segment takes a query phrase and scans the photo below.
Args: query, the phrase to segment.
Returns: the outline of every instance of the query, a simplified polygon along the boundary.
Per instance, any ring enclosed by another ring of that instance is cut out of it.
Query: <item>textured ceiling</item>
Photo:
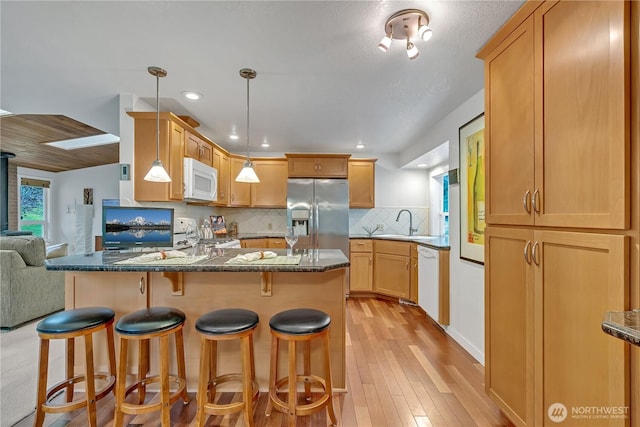
[[[133,94],[155,106],[155,78],[147,73],[147,66],[156,65],[166,69],[169,75],[160,81],[161,109],[191,116],[202,124],[197,130],[232,152],[243,153],[246,142],[246,81],[238,75],[239,68],[252,67],[259,73],[251,83],[251,151],[256,155],[287,152],[355,152],[358,141],[366,145],[362,151],[371,155],[399,153],[410,145],[423,144],[427,152],[435,142],[422,140],[428,128],[483,87],[483,64],[474,54],[521,5],[520,1],[191,1],[156,2],[152,1],[86,1],[28,2],[1,1],[0,6],[0,108],[16,114],[61,114],[113,134],[119,135],[118,94]],[[430,15],[434,36],[429,42],[415,41],[421,56],[410,62],[401,43],[396,40],[386,54],[377,49],[387,17],[403,8],[421,8]],[[188,90],[198,91],[205,96],[198,102],[184,99],[180,92]],[[235,129],[241,140],[233,142],[227,137]],[[265,139],[271,144],[267,150],[259,146]]]

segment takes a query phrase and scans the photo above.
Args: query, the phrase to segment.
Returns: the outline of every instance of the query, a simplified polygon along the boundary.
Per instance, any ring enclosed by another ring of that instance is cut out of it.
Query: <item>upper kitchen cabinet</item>
[[[516,27],[504,29],[481,50],[478,56],[485,61],[485,109],[487,188],[486,220],[488,224],[509,224],[618,229],[629,227],[630,195],[630,66],[630,2],[561,2],[528,3],[517,13],[524,17]]]
[[[218,171],[218,182],[217,201],[212,203],[213,205],[222,206],[227,206],[229,202],[229,155],[224,151],[214,146],[212,154],[212,166]]]
[[[210,166],[212,166],[213,154],[213,145],[199,137],[193,133],[185,130],[184,156],[196,159],[197,160]]]
[[[236,182],[235,179],[242,169],[245,159],[244,157],[231,156],[229,163],[229,188],[230,186],[229,195],[229,206],[237,207],[241,206],[248,207],[251,202],[251,184],[248,183]]]
[[[279,208],[286,208],[287,198],[287,179],[288,167],[286,159],[257,159],[253,161],[255,171],[261,183],[251,184],[251,191],[250,198],[252,207]]]
[[[288,160],[288,178],[348,178],[348,164],[349,154],[308,154],[289,153],[285,154]]]
[[[160,113],[160,127],[159,156],[172,180],[168,183],[161,183],[144,181],[144,177],[150,168],[152,163],[156,158],[156,113],[140,113],[130,112],[129,115],[135,119],[134,146],[134,198],[138,201],[181,201],[183,197],[183,156],[185,131],[178,117],[170,113]]]
[[[349,208],[375,208],[375,163],[377,159],[357,159],[348,161],[349,198]]]

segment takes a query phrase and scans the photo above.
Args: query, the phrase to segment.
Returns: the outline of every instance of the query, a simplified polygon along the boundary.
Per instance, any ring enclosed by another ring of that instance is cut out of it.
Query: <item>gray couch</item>
[[[0,239],[0,328],[12,328],[21,324],[64,308],[64,272],[46,271],[45,260],[47,256],[47,250],[43,238],[32,236],[7,237],[3,236]],[[51,257],[66,255],[66,245],[59,245],[50,251]]]

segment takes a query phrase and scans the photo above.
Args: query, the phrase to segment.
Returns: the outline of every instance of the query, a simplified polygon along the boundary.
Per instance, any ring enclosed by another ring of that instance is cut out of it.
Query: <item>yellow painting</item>
[[[467,208],[467,242],[470,243],[484,245],[485,215],[485,202],[484,157],[484,129],[481,129],[466,137],[465,145],[467,152]]]

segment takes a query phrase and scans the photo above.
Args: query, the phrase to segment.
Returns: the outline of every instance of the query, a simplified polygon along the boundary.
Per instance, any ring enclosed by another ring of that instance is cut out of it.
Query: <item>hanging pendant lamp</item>
[[[235,179],[236,182],[253,183],[259,183],[260,181],[255,171],[249,156],[249,144],[250,140],[249,133],[250,122],[249,109],[249,80],[254,79],[257,74],[255,70],[244,68],[239,71],[240,76],[246,79],[247,83],[247,155],[241,171]]]
[[[145,181],[158,182],[171,182],[171,178],[166,171],[159,157],[160,133],[160,125],[159,92],[159,78],[167,75],[167,71],[159,67],[152,66],[148,67],[148,72],[156,77],[157,83],[156,87],[157,91],[156,96],[156,160],[153,161],[151,168],[144,178]]]

